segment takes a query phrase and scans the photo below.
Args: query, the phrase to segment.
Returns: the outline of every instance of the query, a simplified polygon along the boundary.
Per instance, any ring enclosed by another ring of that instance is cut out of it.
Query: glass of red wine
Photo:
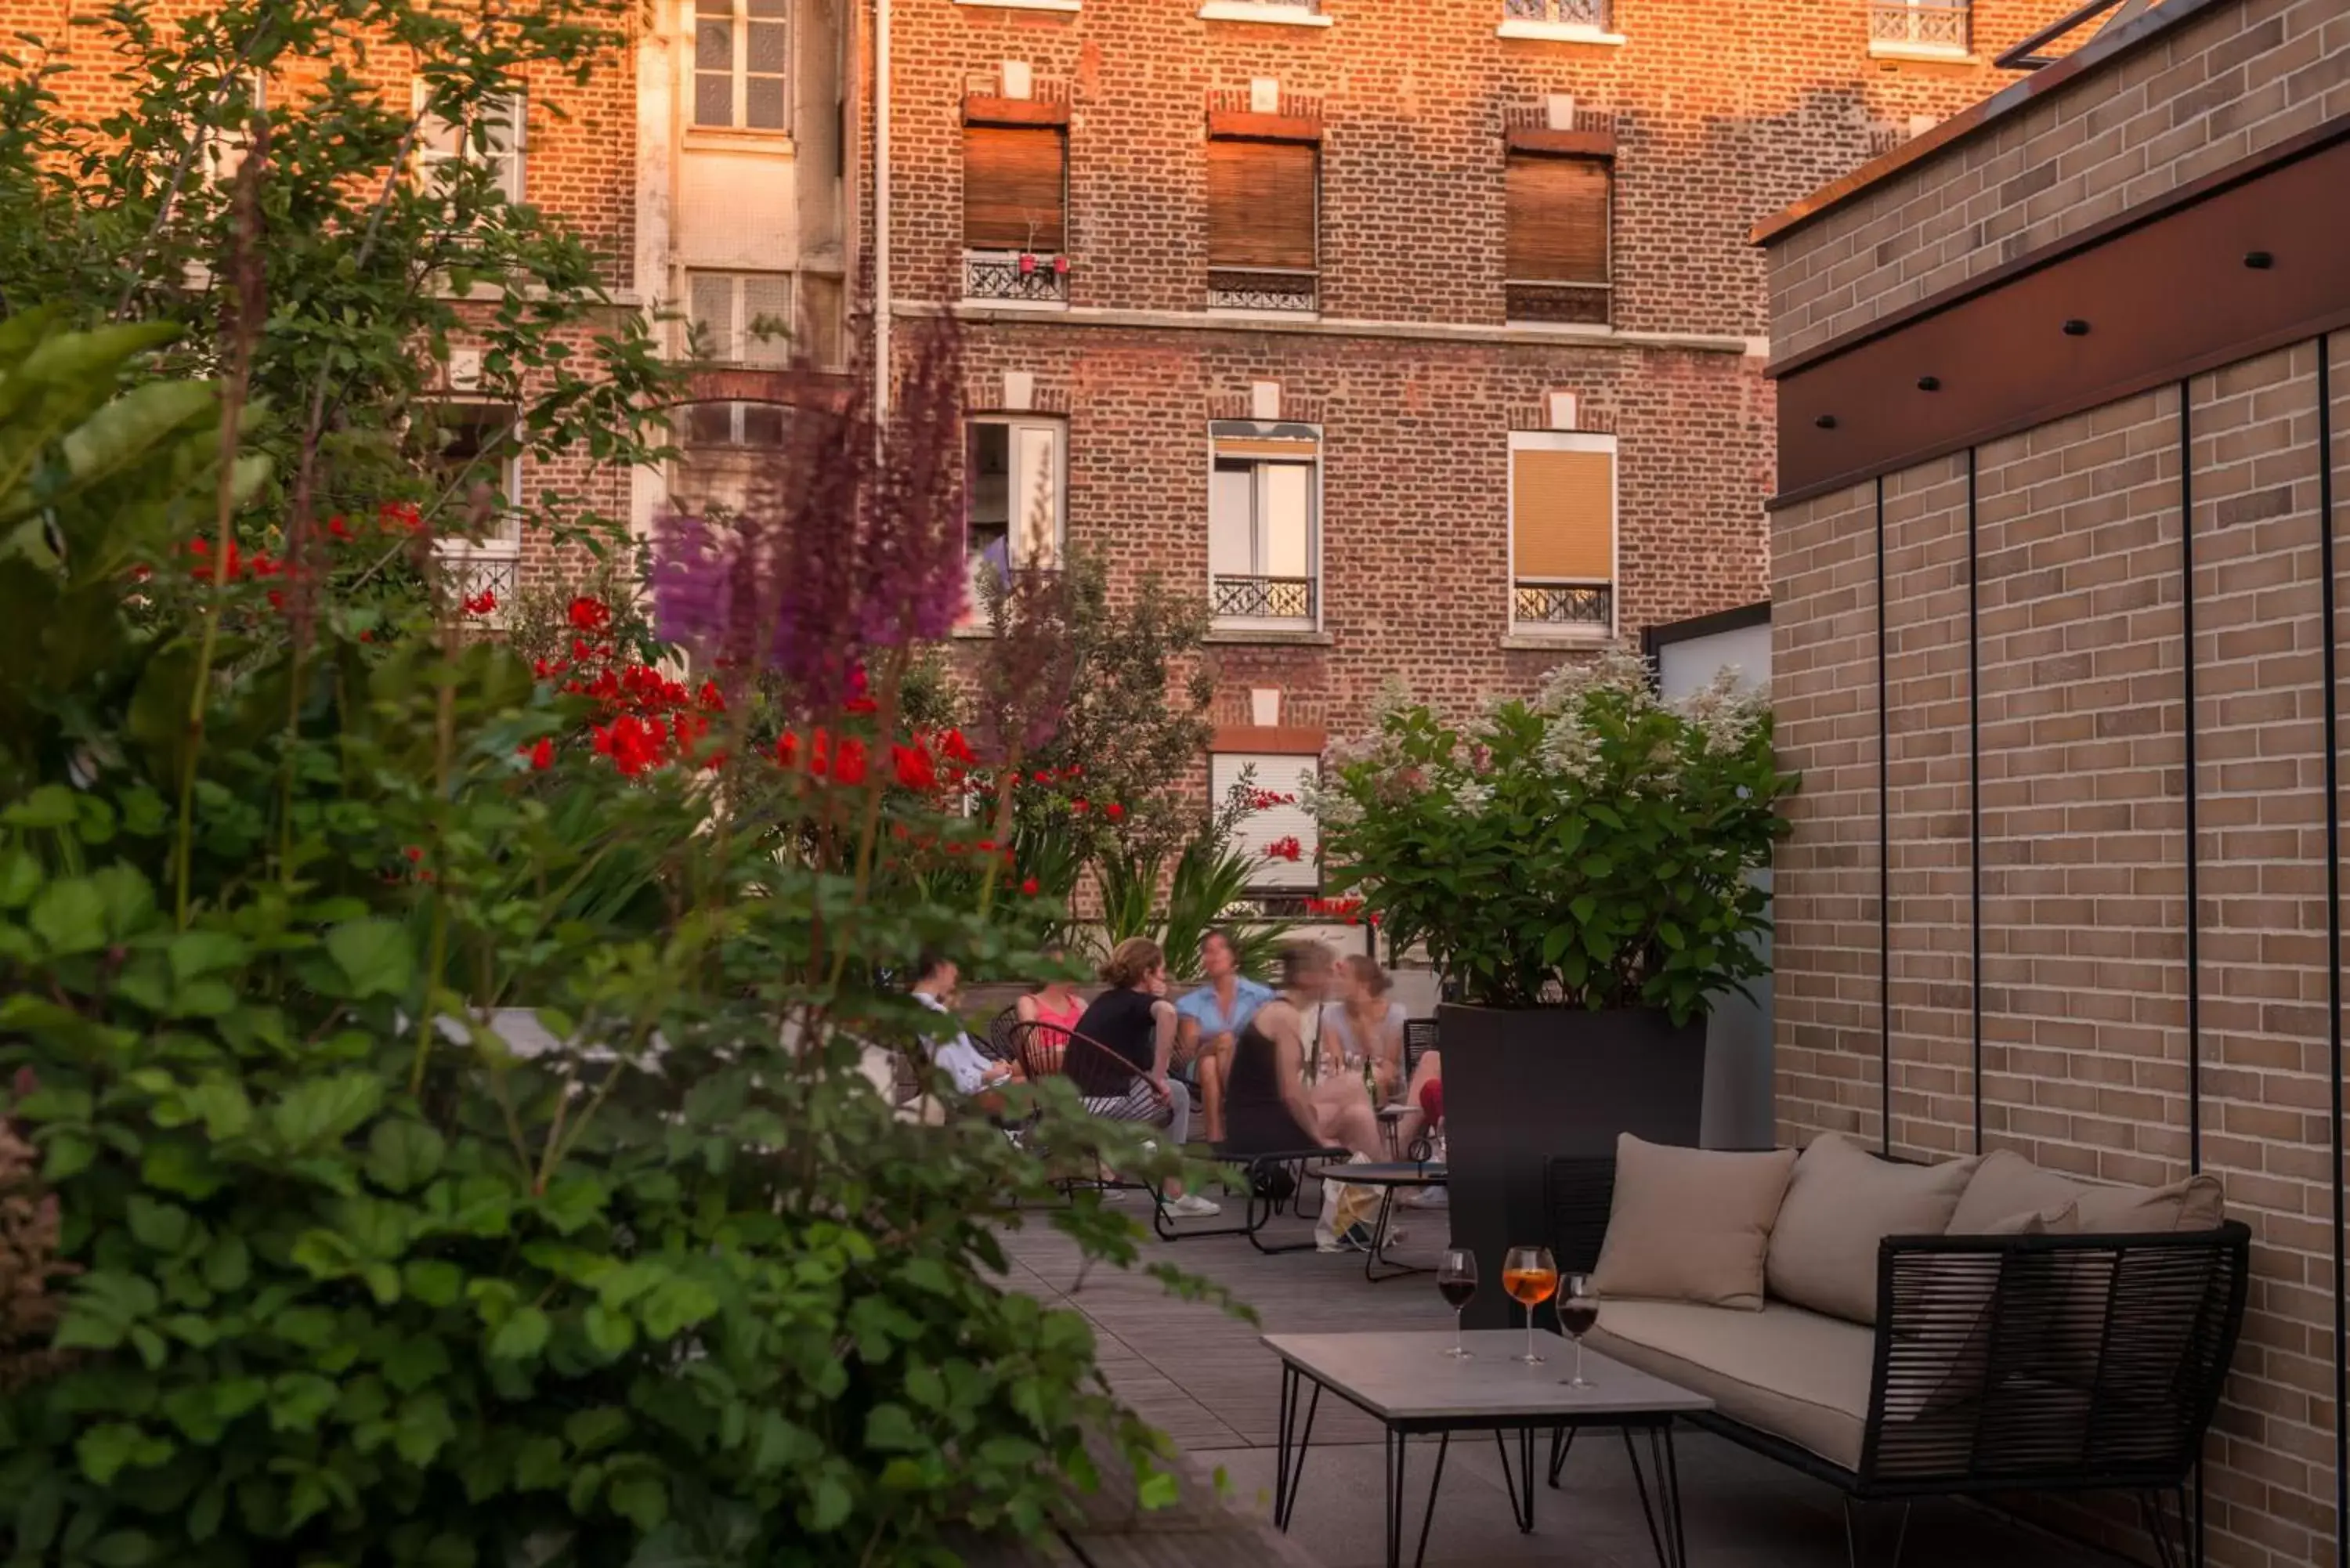
[[[1467,1249],[1452,1248],[1444,1252],[1437,1271],[1438,1288],[1443,1299],[1456,1313],[1456,1345],[1442,1353],[1455,1359],[1470,1359],[1474,1354],[1466,1350],[1462,1342],[1461,1315],[1478,1290],[1478,1269],[1474,1252]]]
[[[1575,1343],[1575,1357],[1573,1376],[1564,1382],[1571,1388],[1588,1389],[1596,1386],[1583,1376],[1583,1336],[1596,1324],[1599,1309],[1598,1299],[1591,1293],[1589,1276],[1582,1274],[1569,1274],[1556,1295],[1555,1303],[1562,1329]]]

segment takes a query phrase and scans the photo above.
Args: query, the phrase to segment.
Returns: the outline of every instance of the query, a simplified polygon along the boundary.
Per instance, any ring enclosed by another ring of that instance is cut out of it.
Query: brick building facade
[[[1776,1078],[1781,1139],[1839,1129],[1920,1158],[2003,1147],[2086,1178],[2137,1183],[2213,1171],[2254,1237],[2247,1322],[2201,1481],[2210,1562],[2256,1568],[2344,1561],[2342,643],[2350,576],[2341,499],[2350,493],[2350,25],[2338,0],[2168,0],[2011,92],[1766,225],[1783,494],[1772,522],[1775,699],[1783,754],[1805,777],[1776,870]]]
[[[1284,782],[1330,738],[1357,733],[1389,680],[1456,708],[1529,687],[1577,649],[1766,597],[1771,406],[1762,275],[1745,232],[1762,215],[1991,89],[1990,56],[2064,9],[2044,0],[1986,0],[1957,8],[1815,0],[1764,8],[1686,0],[890,0],[887,281],[892,326],[951,313],[964,336],[980,549],[1024,553],[1067,544],[1104,554],[1118,579],[1155,571],[1216,607],[1217,748]],[[860,155],[863,234],[872,240],[877,132],[868,101]],[[867,85],[878,41],[866,15]]]

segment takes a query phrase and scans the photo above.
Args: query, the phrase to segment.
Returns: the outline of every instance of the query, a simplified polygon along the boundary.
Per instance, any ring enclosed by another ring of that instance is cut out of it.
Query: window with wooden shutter
[[[1612,632],[1616,540],[1616,454],[1613,436],[1565,432],[1527,432],[1512,437],[1510,483],[1513,624],[1522,628]]]
[[[1510,290],[1509,315],[1517,319],[1606,322],[1610,267],[1611,163],[1602,159],[1512,152],[1507,159],[1505,275]]]
[[[1211,306],[1309,311],[1316,308],[1315,275],[1318,264],[1318,146],[1309,142],[1211,138],[1207,144],[1208,254]]]
[[[1056,255],[1066,248],[1066,133],[1060,127],[971,125],[964,127],[964,245],[966,249]]]

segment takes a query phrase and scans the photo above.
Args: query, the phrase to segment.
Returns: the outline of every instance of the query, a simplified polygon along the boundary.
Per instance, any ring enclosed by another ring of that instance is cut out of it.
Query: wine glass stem
[[[1456,1358],[1461,1356],[1464,1350],[1462,1328],[1465,1309],[1456,1309]]]
[[[1579,1334],[1575,1340],[1575,1360],[1574,1381],[1577,1386],[1581,1386],[1584,1380],[1583,1355],[1583,1343]]]
[[[1526,1307],[1526,1359],[1530,1364],[1534,1358],[1532,1321],[1534,1308],[1531,1304]]]

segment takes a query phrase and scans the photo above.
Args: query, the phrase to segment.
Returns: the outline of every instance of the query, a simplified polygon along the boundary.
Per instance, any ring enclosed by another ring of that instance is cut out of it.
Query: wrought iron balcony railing
[[[1536,280],[1504,280],[1505,318],[1510,322],[1608,326],[1611,321],[1612,286],[1602,283],[1583,284]]]
[[[1312,313],[1318,309],[1317,273],[1273,269],[1240,269],[1211,267],[1209,275],[1209,305],[1215,308],[1270,310]]]
[[[1962,0],[1872,0],[1870,10],[1870,36],[1872,44],[1966,54],[1970,44],[1970,4]]]
[[[439,551],[438,565],[442,575],[447,602],[457,605],[479,601],[484,593],[494,596],[495,607],[487,617],[476,618],[475,624],[503,626],[506,610],[513,602],[519,588],[519,556],[508,551],[492,551],[472,546],[452,545]]]
[[[1215,575],[1211,584],[1211,611],[1216,618],[1231,619],[1312,621],[1315,612],[1316,584],[1314,578]]]
[[[968,299],[1035,303],[1066,304],[1068,296],[1066,258],[1054,254],[1002,251],[967,251],[964,255],[964,297]]]
[[[1613,627],[1613,585],[1542,583],[1520,581],[1513,584],[1513,623],[1518,626],[1543,628],[1592,628],[1605,630]]]
[[[1504,0],[1505,19],[1586,26],[1605,31],[1610,21],[1611,0]]]

